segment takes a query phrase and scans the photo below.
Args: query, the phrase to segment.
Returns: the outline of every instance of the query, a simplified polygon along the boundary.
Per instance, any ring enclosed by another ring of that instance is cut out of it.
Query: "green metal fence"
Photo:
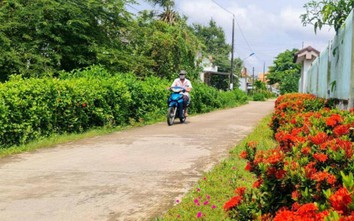
[[[307,79],[306,92],[325,98],[336,98],[340,107],[344,109],[348,109],[354,107],[354,39],[353,27],[354,21],[353,10],[346,20],[345,23],[328,46],[312,64],[307,74]]]

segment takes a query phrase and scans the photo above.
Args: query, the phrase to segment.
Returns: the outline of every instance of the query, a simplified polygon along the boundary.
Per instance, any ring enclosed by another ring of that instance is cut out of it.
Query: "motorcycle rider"
[[[190,92],[192,88],[192,84],[191,83],[186,77],[187,72],[185,70],[181,70],[179,73],[179,78],[175,79],[171,86],[172,87],[180,87],[184,89],[183,96],[183,100],[184,100],[183,104],[184,112],[184,117],[186,117],[188,116],[187,109],[187,104],[191,103],[190,102],[190,96],[189,92]]]

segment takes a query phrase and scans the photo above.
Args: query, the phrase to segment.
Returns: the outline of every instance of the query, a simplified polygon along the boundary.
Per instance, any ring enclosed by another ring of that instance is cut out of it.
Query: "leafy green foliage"
[[[153,76],[147,77],[142,80],[131,74],[112,74],[100,66],[93,66],[80,71],[61,72],[59,78],[36,78],[24,79],[19,76],[14,76],[7,82],[0,85],[0,147],[24,144],[42,137],[50,136],[55,133],[79,133],[95,127],[113,127],[158,119],[165,115],[169,93],[166,89],[170,82]],[[214,88],[198,83],[194,83],[192,93],[192,106],[189,113],[207,112],[217,108],[235,106],[247,102],[246,95],[242,92],[237,90],[230,92],[220,92]]]
[[[304,5],[305,10],[306,8],[306,13],[301,15],[302,22],[305,26],[309,24],[314,26],[314,31],[320,30],[325,25],[333,26],[337,33],[340,28],[351,11],[354,5],[354,0],[340,0],[336,1],[330,0],[322,0],[320,1],[316,0],[312,0]]]
[[[0,46],[2,53],[0,55],[0,75],[2,80],[6,80],[10,74],[22,74],[25,76],[40,76],[46,73],[52,73],[58,70],[65,70],[69,71],[76,68],[85,67],[95,63],[100,63],[108,65],[115,65],[121,68],[121,71],[126,70],[125,65],[130,55],[123,40],[128,36],[128,27],[126,22],[130,20],[130,16],[124,9],[125,0],[110,0],[106,1],[98,0],[68,0],[35,0],[31,1],[21,0],[9,0],[0,3]]]
[[[195,34],[202,42],[204,46],[204,50],[205,56],[212,56],[214,63],[219,69],[219,71],[224,72],[230,71],[230,61],[228,57],[231,50],[231,46],[225,43],[226,42],[225,38],[225,34],[222,28],[217,26],[216,22],[210,19],[209,26],[205,26],[198,24],[193,24],[193,30]]]
[[[210,87],[202,83],[193,83],[193,89],[191,95],[192,105],[190,109],[191,113],[203,113],[208,112],[216,108],[220,108],[229,107],[235,106],[239,104],[243,104],[247,102],[247,97],[245,93],[238,89],[231,91],[220,91],[212,87]]]
[[[280,84],[280,88],[281,94],[289,93],[293,92],[297,92],[298,88],[298,81],[300,77],[301,69],[301,65],[299,64],[294,63],[293,59],[294,59],[295,54],[298,50],[296,49],[292,49],[294,50],[286,50],[286,51],[279,54],[274,61],[274,65],[269,68],[269,74],[266,79],[269,79],[269,84],[274,84],[278,83]]]
[[[225,34],[222,28],[217,26],[216,22],[214,20],[210,20],[209,25],[205,26],[198,24],[193,24],[193,30],[195,34],[202,43],[203,45],[203,56],[212,58],[213,64],[217,66],[219,72],[223,72],[230,73],[231,69],[230,61],[229,57],[231,49],[230,45],[226,43]],[[212,75],[210,82],[211,86],[216,88],[225,90],[229,88],[229,77],[224,75]],[[241,73],[241,69],[243,65],[243,61],[239,58],[235,58],[234,61],[234,73]],[[234,78],[234,84],[238,82],[238,78]],[[235,75],[238,76],[238,74]]]
[[[172,26],[165,22],[158,20],[154,20],[146,11],[138,18],[135,30],[133,43],[134,45],[134,54],[145,57],[147,60],[147,68],[145,69],[139,65],[132,71],[140,76],[146,76],[153,75],[171,80],[174,78],[174,74],[178,73],[182,69],[187,70],[188,73],[192,73],[196,70],[194,61],[200,44],[198,40],[189,29],[185,20],[181,20],[176,24]],[[193,75],[192,79],[198,77]],[[187,76],[191,79],[191,74]]]

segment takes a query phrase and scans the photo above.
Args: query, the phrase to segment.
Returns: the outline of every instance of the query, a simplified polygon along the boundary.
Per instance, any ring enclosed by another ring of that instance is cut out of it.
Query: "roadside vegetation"
[[[216,166],[209,172],[205,173],[197,184],[193,188],[193,189],[182,198],[173,199],[176,205],[161,217],[156,219],[161,221],[164,220],[231,220],[225,212],[223,206],[233,195],[235,189],[240,186],[246,186],[252,189],[252,184],[256,181],[256,177],[248,172],[244,170],[247,162],[239,156],[249,142],[258,142],[260,149],[266,150],[275,146],[276,144],[273,138],[273,133],[268,125],[271,119],[271,116],[268,117],[262,120],[252,133],[233,149],[230,152],[229,157]]]
[[[63,134],[79,134],[94,129],[124,127],[157,121],[162,119],[166,112],[167,100],[169,93],[166,89],[171,83],[167,80],[151,76],[142,80],[131,74],[112,74],[100,66],[93,66],[84,70],[69,72],[61,72],[58,78],[45,77],[24,79],[20,76],[15,76],[5,83],[0,84],[0,113],[0,151],[13,146],[22,146],[30,142]],[[203,113],[217,109],[237,106],[247,102],[247,95],[239,90],[227,91],[220,91],[201,83],[195,82],[191,93],[192,105],[190,109],[190,114]],[[17,149],[27,149],[25,146]]]
[[[167,212],[160,220],[236,220],[240,221],[253,220],[277,221],[290,220],[354,220],[354,186],[353,165],[354,153],[353,149],[354,135],[354,110],[346,111],[336,109],[332,100],[321,99],[309,94],[289,94],[277,98],[274,112],[271,118],[266,118],[246,140],[230,152],[230,157],[219,164],[210,172],[206,173],[190,193],[181,199],[176,199],[176,206]]]

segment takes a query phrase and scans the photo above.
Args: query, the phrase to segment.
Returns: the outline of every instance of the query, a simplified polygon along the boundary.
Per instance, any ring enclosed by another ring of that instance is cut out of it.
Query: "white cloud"
[[[274,57],[287,49],[301,48],[303,41],[305,46],[310,45],[320,50],[324,49],[330,39],[334,38],[334,30],[329,31],[326,27],[315,36],[312,26],[304,27],[301,22],[300,15],[304,12],[303,5],[309,0],[266,0],[239,1],[213,0],[223,7],[236,15],[235,34],[235,56],[242,58],[246,57],[252,52],[256,52],[255,56],[247,58],[245,62],[250,71],[254,65],[257,73],[262,71],[264,62],[268,66],[272,65]],[[210,0],[200,0],[196,1],[186,0],[176,0],[176,11],[187,16],[190,23],[197,23],[207,25],[211,18],[216,21],[217,25],[223,28],[225,32],[227,42],[231,44],[232,24],[232,15]],[[237,22],[241,28],[240,31]]]

